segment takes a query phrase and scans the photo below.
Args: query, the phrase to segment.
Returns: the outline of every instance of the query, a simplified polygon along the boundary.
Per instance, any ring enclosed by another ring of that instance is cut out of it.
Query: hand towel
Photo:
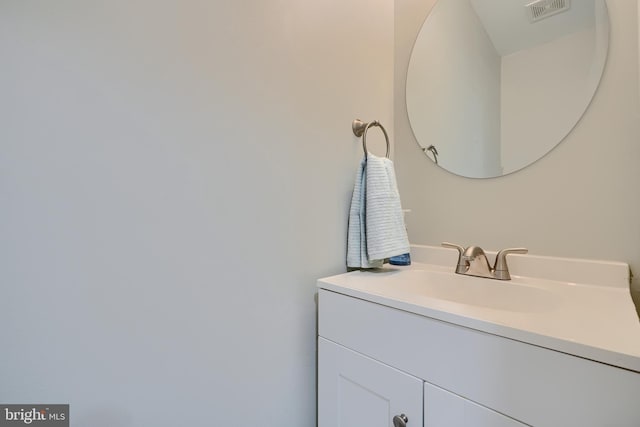
[[[354,268],[377,268],[382,266],[384,259],[409,252],[409,245],[392,161],[369,153],[361,162],[357,174],[351,204],[349,219],[347,254],[347,266]]]

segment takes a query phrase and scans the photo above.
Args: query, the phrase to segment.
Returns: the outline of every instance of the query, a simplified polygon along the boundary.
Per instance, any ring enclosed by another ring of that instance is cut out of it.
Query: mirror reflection
[[[597,88],[606,62],[609,28],[606,0],[439,0],[425,21],[416,40],[409,63],[406,87],[407,110],[412,129],[425,155],[442,167],[458,175],[476,178],[496,177],[516,171],[539,159],[556,146],[574,127],[586,110]]]

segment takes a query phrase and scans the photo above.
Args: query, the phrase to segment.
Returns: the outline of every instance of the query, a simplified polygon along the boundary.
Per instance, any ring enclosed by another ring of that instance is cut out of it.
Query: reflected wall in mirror
[[[585,112],[599,84],[607,57],[609,24],[605,0],[480,0],[439,0],[425,21],[417,37],[409,63],[406,87],[407,110],[414,135],[426,155],[446,170],[465,177],[480,178],[496,177],[520,170],[545,155],[567,136]]]

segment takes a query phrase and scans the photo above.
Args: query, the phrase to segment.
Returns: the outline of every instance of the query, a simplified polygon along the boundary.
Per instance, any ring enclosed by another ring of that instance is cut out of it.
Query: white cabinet
[[[453,324],[321,288],[319,294],[319,336],[318,409],[319,427],[390,427],[394,416],[403,413],[409,418],[408,427],[518,427],[524,426],[640,427],[640,373],[593,361]]]
[[[525,427],[521,423],[403,372],[320,337],[318,341],[319,354],[318,415],[318,427],[392,427],[394,417],[403,417],[408,427]]]
[[[391,427],[394,416],[405,414],[408,420],[408,427],[423,425],[422,413],[423,409],[423,381],[324,339],[320,338],[318,344],[319,348],[318,427]]]
[[[424,395],[424,427],[525,427],[525,425],[508,417],[491,410],[431,384],[425,382]]]

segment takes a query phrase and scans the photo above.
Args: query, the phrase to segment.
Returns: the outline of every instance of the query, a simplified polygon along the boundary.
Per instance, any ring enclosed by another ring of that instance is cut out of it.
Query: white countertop
[[[638,372],[640,372],[640,324],[629,291],[628,266],[622,263],[515,255],[509,257],[512,275],[512,281],[491,281],[506,286],[524,286],[545,296],[538,301],[535,293],[527,294],[526,301],[513,299],[511,306],[508,294],[503,302],[496,299],[496,304],[486,305],[465,304],[423,293],[417,294],[404,285],[412,281],[410,289],[418,289],[425,277],[424,272],[445,278],[453,273],[457,257],[454,251],[428,246],[412,246],[413,265],[407,267],[389,266],[373,271],[356,271],[320,279],[317,287],[443,321]],[[517,273],[529,273],[541,263],[552,268],[539,268],[543,277],[524,276]],[[490,279],[485,279],[456,275],[456,280],[467,280],[469,285]],[[602,284],[584,283],[565,280],[573,276],[583,282],[602,282]],[[403,287],[397,284],[403,280]]]

